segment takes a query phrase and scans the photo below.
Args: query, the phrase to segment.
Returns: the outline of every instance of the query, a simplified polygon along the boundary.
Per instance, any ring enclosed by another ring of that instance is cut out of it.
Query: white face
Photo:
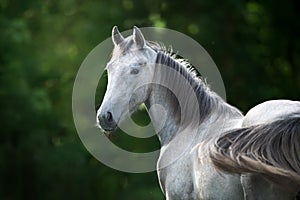
[[[100,108],[97,112],[97,121],[103,130],[108,131],[113,131],[115,130],[123,115],[130,111],[134,110],[137,106],[144,102],[148,97],[149,91],[149,85],[146,83],[151,83],[153,78],[156,53],[153,49],[145,45],[145,41],[139,30],[136,27],[132,36],[125,39],[123,38],[117,44],[117,39],[113,29],[113,40],[115,47],[112,58],[108,63],[106,67],[108,75],[108,83],[106,93]],[[125,53],[121,48],[119,44],[123,42],[128,43],[131,39],[133,41],[131,46]],[[141,40],[137,40],[136,37],[142,37]],[[143,41],[143,45],[139,43]],[[134,34],[140,34],[138,36]]]

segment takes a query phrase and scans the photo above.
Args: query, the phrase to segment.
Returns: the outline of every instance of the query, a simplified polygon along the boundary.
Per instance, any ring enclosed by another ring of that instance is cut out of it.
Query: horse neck
[[[167,144],[181,131],[186,129],[193,130],[197,130],[200,125],[206,124],[207,121],[211,121],[214,118],[221,118],[222,115],[224,118],[231,117],[235,115],[240,115],[239,111],[225,103],[219,96],[208,88],[205,83],[198,79],[184,66],[174,58],[165,54],[157,56],[165,56],[161,58],[158,57],[156,62],[159,64],[155,68],[154,78],[149,97],[146,103],[151,119],[160,140],[162,146]],[[160,126],[163,122],[164,126]]]
[[[181,112],[179,108],[179,104],[174,95],[170,91],[163,87],[158,85],[152,85],[150,95],[145,104],[147,108],[153,125],[155,130],[156,131],[162,146],[170,142],[175,135],[178,130],[180,123],[180,118]]]

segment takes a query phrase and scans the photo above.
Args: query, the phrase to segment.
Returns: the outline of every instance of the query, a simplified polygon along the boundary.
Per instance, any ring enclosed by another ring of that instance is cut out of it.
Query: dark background
[[[260,1],[230,0],[223,1],[215,0],[184,1],[180,0],[173,1],[159,0],[146,1],[136,0],[67,0],[63,1],[45,0],[41,1],[31,0],[22,1],[12,0],[0,0],[0,126],[0,199],[122,199],[126,200],[139,199],[163,199],[155,172],[143,174],[129,174],[110,169],[93,158],[84,147],[79,138],[73,124],[71,105],[71,97],[73,84],[76,73],[86,55],[97,45],[110,36],[113,25],[118,25],[121,31],[131,29],[133,25],[165,27],[185,33],[199,42],[209,53],[219,68],[226,86],[228,102],[245,111],[264,100],[281,98],[299,100],[300,82],[300,2],[296,0],[277,1],[269,0]],[[133,148],[137,146],[147,149],[158,147],[157,139],[146,142],[123,136],[115,136]],[[101,79],[102,87],[100,94],[105,86],[105,79]],[[100,96],[97,102],[101,102]]]

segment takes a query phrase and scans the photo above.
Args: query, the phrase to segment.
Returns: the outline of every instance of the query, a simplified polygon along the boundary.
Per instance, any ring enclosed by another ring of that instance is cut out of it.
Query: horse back
[[[245,127],[257,125],[259,124],[271,122],[281,117],[286,116],[290,114],[296,113],[300,113],[300,102],[298,101],[284,100],[270,100],[257,105],[248,111],[243,120],[242,126]]]
[[[296,101],[286,100],[271,100],[262,103],[250,109],[243,119],[242,126],[245,127],[253,126],[265,123],[269,123],[283,117],[295,114],[296,113],[300,113],[300,102]],[[263,199],[270,198],[278,200],[285,199],[294,199],[297,188],[290,187],[290,191],[283,188],[279,185],[270,182],[264,179],[262,176],[254,174],[244,174],[241,179],[245,194],[245,198],[250,200],[255,199]]]

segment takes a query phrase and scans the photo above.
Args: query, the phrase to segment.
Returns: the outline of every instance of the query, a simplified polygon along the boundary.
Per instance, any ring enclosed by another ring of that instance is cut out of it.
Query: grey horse
[[[236,108],[228,104],[207,86],[193,71],[188,63],[156,43],[147,41],[140,30],[136,27],[133,28],[133,34],[124,38],[115,26],[112,31],[112,38],[114,46],[111,59],[107,64],[108,82],[107,89],[102,104],[97,112],[97,122],[100,128],[107,132],[113,132],[118,126],[127,111],[134,112],[139,105],[145,104],[161,144],[160,154],[157,165],[157,171],[161,188],[165,195],[167,200],[182,200],[219,199],[229,200],[252,199],[294,199],[300,187],[300,102],[285,100],[267,101],[251,109],[245,116]],[[162,107],[166,115],[161,113]],[[167,116],[163,121],[162,116]]]

